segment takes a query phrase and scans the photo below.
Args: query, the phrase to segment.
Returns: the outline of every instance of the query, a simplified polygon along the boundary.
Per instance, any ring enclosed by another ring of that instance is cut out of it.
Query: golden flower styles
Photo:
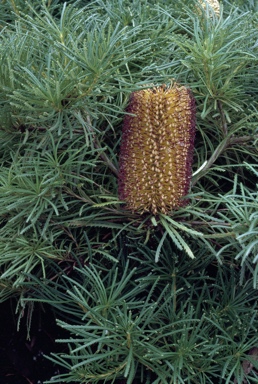
[[[150,212],[154,214],[161,213],[167,213],[172,210],[187,204],[187,200],[182,198],[188,193],[191,179],[191,170],[195,132],[195,103],[191,91],[185,87],[175,84],[168,88],[164,86],[137,91],[132,93],[124,120],[119,163],[119,185],[118,190],[120,199],[126,201],[128,209],[141,213]]]
[[[207,3],[213,10],[216,15],[218,16],[220,13],[220,4],[218,0],[206,0],[206,2],[202,0],[200,0],[199,3],[202,7],[203,8],[205,8],[206,4]]]

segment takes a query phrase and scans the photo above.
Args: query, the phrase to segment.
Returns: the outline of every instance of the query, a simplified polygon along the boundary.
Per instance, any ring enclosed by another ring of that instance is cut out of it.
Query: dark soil
[[[49,380],[53,376],[60,372],[59,367],[55,366],[50,360],[46,359],[43,355],[48,355],[52,352],[65,352],[60,348],[65,348],[63,344],[55,343],[55,339],[67,337],[61,328],[56,325],[54,315],[49,307],[43,310],[35,309],[32,316],[32,323],[30,331],[30,339],[27,338],[26,314],[21,321],[20,330],[17,332],[17,317],[15,314],[15,304],[8,301],[0,304],[0,374],[0,384],[42,384],[44,380]]]
[[[29,339],[27,338],[26,313],[20,323],[19,331],[17,331],[17,316],[15,312],[16,303],[11,301],[0,303],[0,384],[42,384],[46,380],[50,380],[53,376],[64,372],[59,366],[55,366],[53,362],[47,359],[44,355],[48,356],[53,352],[67,353],[65,344],[61,343],[55,343],[55,339],[60,339],[69,338],[70,334],[56,325],[55,317],[50,307],[39,308],[35,308],[33,312]],[[119,379],[114,382],[117,384],[126,384],[126,379]],[[136,380],[132,383],[136,384],[140,382]]]

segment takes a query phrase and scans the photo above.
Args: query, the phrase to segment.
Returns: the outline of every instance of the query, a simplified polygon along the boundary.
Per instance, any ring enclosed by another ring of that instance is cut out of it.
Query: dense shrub
[[[65,368],[66,373],[52,378],[51,382],[118,383],[122,380],[127,383],[230,383],[257,382],[256,360],[257,332],[258,243],[257,142],[258,11],[256,2],[224,1],[218,14],[207,4],[202,6],[196,1],[171,2],[146,0],[80,1],[7,1],[0,4],[0,141],[1,170],[0,175],[0,301],[16,299],[19,320],[31,316],[31,304],[37,302],[50,304],[60,326],[70,332],[69,347],[66,354],[48,357]],[[191,188],[188,195],[189,204],[166,214],[141,214],[129,211],[118,197],[119,152],[123,120],[130,94],[141,89],[175,82],[190,88],[196,103],[196,133]]]

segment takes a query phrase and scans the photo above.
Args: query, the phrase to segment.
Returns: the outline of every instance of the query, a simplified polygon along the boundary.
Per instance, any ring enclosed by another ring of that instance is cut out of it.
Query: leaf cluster
[[[71,332],[70,351],[64,356],[53,356],[52,360],[66,367],[67,372],[62,378],[63,382],[113,382],[124,377],[128,384],[135,380],[148,383],[230,383],[236,375],[240,384],[246,374],[241,367],[250,348],[256,345],[257,316],[254,307],[257,292],[257,159],[257,101],[257,10],[255,2],[225,1],[218,16],[207,5],[201,10],[196,1],[171,2],[146,0],[71,1],[1,1],[0,40],[0,272],[0,301],[16,296],[21,317],[26,306],[33,301],[47,302],[58,313],[60,326]],[[175,81],[191,88],[196,101],[197,130],[189,205],[165,215],[140,215],[126,210],[117,193],[117,182],[122,121],[131,91]],[[255,383],[256,373],[252,370],[245,379]]]
[[[218,268],[213,278],[208,275],[208,269],[201,260],[194,260],[187,264],[171,250],[169,242],[165,241],[166,251],[160,263],[156,264],[153,259],[153,254],[147,246],[135,247],[135,254],[126,261],[121,257],[118,264],[103,260],[97,263],[89,262],[84,266],[75,269],[72,276],[61,276],[58,282],[36,280],[34,299],[50,304],[55,307],[61,317],[58,321],[59,326],[68,331],[69,338],[57,341],[70,345],[66,353],[54,354],[48,358],[65,368],[68,372],[52,378],[50,382],[67,382],[96,383],[112,382],[124,378],[128,384],[133,382],[154,383],[228,383],[234,380],[235,375],[242,381],[245,377],[248,383],[258,378],[254,371],[247,375],[242,366],[244,360],[252,361],[247,352],[256,342],[257,317],[256,310],[257,290],[251,287],[251,280],[240,287],[236,271],[231,267]]]

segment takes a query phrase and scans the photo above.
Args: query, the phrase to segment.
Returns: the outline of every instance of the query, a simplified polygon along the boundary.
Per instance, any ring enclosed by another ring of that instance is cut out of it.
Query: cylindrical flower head
[[[205,1],[201,0],[199,2],[203,9],[204,8],[205,8],[207,2],[208,4],[213,10],[216,15],[219,15],[220,13],[220,4],[218,0],[206,0],[206,4]]]
[[[165,86],[137,91],[132,93],[124,120],[120,153],[119,170],[119,198],[127,203],[127,208],[140,213],[149,212],[154,214],[161,213],[167,213],[172,210],[187,204],[187,200],[182,198],[189,192],[192,171],[191,170],[195,132],[195,103],[191,91],[185,87],[175,84],[167,89]]]

